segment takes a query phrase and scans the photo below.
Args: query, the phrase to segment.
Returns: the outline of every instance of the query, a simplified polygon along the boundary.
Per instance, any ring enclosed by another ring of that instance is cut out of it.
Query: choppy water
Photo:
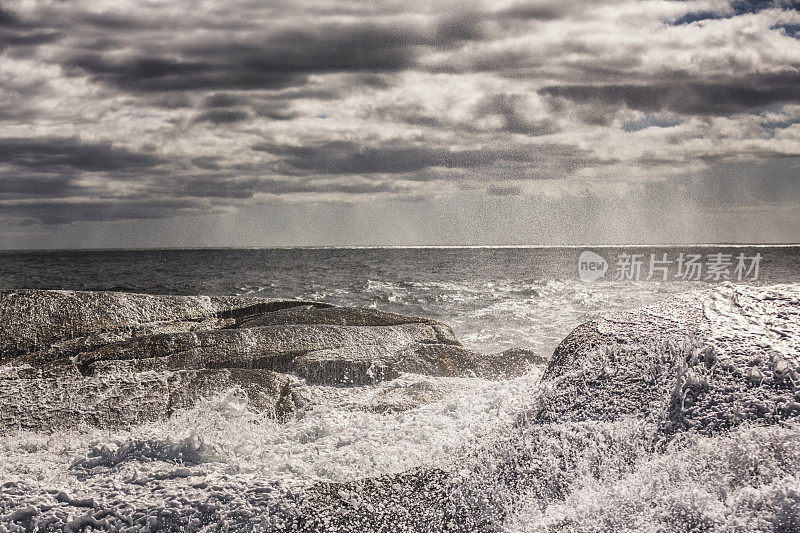
[[[55,435],[21,432],[0,437],[0,480],[17,483],[31,492],[63,490],[74,496],[89,495],[109,503],[117,498],[145,507],[160,504],[169,494],[204,490],[191,487],[222,482],[300,484],[321,480],[347,480],[407,470],[415,466],[453,461],[510,424],[537,388],[540,369],[503,382],[472,378],[433,378],[409,375],[375,386],[347,388],[313,387],[309,392],[314,406],[302,417],[283,424],[250,413],[238,397],[221,395],[165,421],[116,432],[85,428]],[[434,248],[430,249],[326,249],[19,252],[0,252],[0,288],[43,288],[109,290],[177,294],[240,294],[309,299],[437,318],[451,324],[461,340],[470,347],[488,352],[514,347],[530,348],[547,355],[572,328],[595,316],[663,299],[673,294],[712,285],[702,281],[614,281],[580,282],[577,273],[578,248]],[[733,248],[717,247],[693,250],[701,254],[720,252],[763,256],[758,283],[800,282],[800,247]],[[444,393],[440,400],[403,412],[377,413],[364,409],[379,392],[425,380]],[[121,454],[127,443],[167,443],[167,455]],[[101,458],[99,465],[88,470],[73,466],[91,454]],[[676,255],[690,250],[636,248],[627,251]],[[603,248],[598,251],[612,262],[624,249]],[[179,457],[185,457],[188,449],[194,461],[175,470]],[[545,519],[539,516],[525,519],[527,523]],[[598,488],[586,487],[587,495]]]
[[[577,324],[600,314],[655,301],[674,293],[710,285],[710,281],[600,281],[589,284],[579,281],[577,266],[581,248],[305,248],[301,249],[0,252],[0,287],[90,290],[116,290],[157,294],[259,295],[264,297],[313,299],[341,305],[369,307],[406,314],[437,318],[451,325],[465,345],[484,351],[497,351],[511,347],[530,348],[546,354]],[[800,282],[800,246],[764,247],[707,246],[692,248],[594,248],[612,264],[621,253],[642,254],[645,263],[641,278],[645,278],[649,254],[675,261],[680,253],[701,255],[705,259],[713,253],[762,255],[758,283]]]

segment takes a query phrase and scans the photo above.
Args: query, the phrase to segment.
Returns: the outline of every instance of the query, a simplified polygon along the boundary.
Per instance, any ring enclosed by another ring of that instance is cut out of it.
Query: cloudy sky
[[[264,0],[218,1],[14,0],[0,5],[0,248],[51,247],[644,243],[648,242],[800,242],[800,1],[654,0],[460,1]]]

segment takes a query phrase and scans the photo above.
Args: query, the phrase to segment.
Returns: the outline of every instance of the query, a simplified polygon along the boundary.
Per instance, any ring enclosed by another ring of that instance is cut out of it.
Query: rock
[[[141,361],[141,365],[147,368],[152,364],[161,362],[165,369],[234,367],[239,368],[267,368],[279,371],[290,371],[291,363],[297,356],[322,350],[349,349],[364,347],[377,347],[381,354],[392,353],[413,343],[434,343],[442,340],[442,333],[430,325],[411,323],[402,325],[379,327],[364,326],[312,325],[284,325],[264,326],[242,329],[231,329],[150,335],[104,346],[95,351],[82,353],[76,356],[77,365],[91,369],[96,362],[118,360]],[[451,332],[447,332],[444,339],[457,342]]]
[[[442,344],[415,344],[404,350],[400,357],[399,367],[405,372],[409,372],[435,376],[453,377],[464,376],[477,376],[496,379],[524,374],[533,364],[543,364],[542,360],[535,352],[519,349],[512,349],[494,354],[482,354],[462,347]]]
[[[438,342],[414,341],[399,349],[388,349],[384,346],[362,345],[313,351],[298,357],[292,362],[292,370],[310,383],[321,384],[366,384],[393,379],[404,373],[413,373],[434,376],[448,377],[477,376],[494,379],[506,376],[520,375],[529,369],[531,365],[540,362],[538,355],[528,350],[509,350],[496,354],[481,354],[467,349],[457,344],[445,344]]]
[[[0,375],[0,434],[13,429],[45,429],[52,431],[64,427],[87,424],[103,427],[128,426],[167,418],[178,409],[192,406],[201,398],[211,396],[233,388],[239,388],[245,394],[251,408],[279,418],[289,415],[294,407],[288,377],[266,370],[217,369],[213,370],[187,370],[171,372],[150,372],[109,374],[87,378],[75,373],[58,377],[37,378]]]
[[[180,331],[194,328],[207,329],[228,326],[229,319],[242,320],[251,315],[273,311],[297,305],[327,306],[322,304],[294,301],[276,301],[239,297],[182,296],[160,296],[111,292],[21,290],[0,291],[0,323],[4,324],[0,332],[0,361],[6,358],[43,349],[55,344],[80,338],[95,339],[98,344],[107,344],[109,339],[100,335],[105,334],[116,340],[143,334]]]
[[[461,533],[468,532],[488,532],[496,530],[453,499],[450,473],[436,468],[428,469],[418,469],[405,473],[345,483],[318,484],[298,497],[292,508],[296,513],[292,525],[283,531],[394,531],[402,533],[433,532]]]
[[[613,420],[625,415],[634,415],[657,423],[665,435],[688,429],[711,435],[747,421],[771,425],[786,418],[779,407],[794,399],[795,383],[789,377],[800,368],[800,311],[796,289],[729,285],[713,290],[679,296],[661,303],[590,322],[578,327],[559,345],[545,373],[546,391],[537,399],[538,405],[529,415],[529,422],[596,420]]]
[[[369,411],[383,413],[405,411],[443,399],[452,390],[439,384],[434,384],[428,381],[420,381],[413,383],[390,387],[382,390],[373,396],[366,407]]]
[[[0,333],[0,374],[7,386],[1,398],[9,407],[0,427],[45,428],[70,424],[123,425],[167,417],[178,408],[190,407],[201,397],[238,387],[247,394],[250,408],[280,417],[304,403],[296,392],[288,391],[288,374],[296,374],[310,384],[364,385],[393,379],[405,372],[445,376],[477,375],[496,376],[524,371],[533,353],[517,351],[485,357],[462,347],[449,327],[438,321],[373,310],[337,307],[322,303],[231,297],[182,297],[99,292],[26,290],[0,292],[0,315],[4,326]]]

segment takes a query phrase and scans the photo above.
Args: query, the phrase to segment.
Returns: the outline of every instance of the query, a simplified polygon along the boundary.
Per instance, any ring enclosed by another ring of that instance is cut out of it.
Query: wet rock
[[[779,409],[794,395],[795,385],[792,375],[800,366],[800,311],[795,291],[782,287],[770,288],[727,285],[708,291],[678,296],[661,303],[586,323],[572,332],[557,348],[544,376],[546,386],[528,420],[539,423],[551,421],[612,420],[631,414],[656,423],[667,434],[690,429],[709,436],[744,422],[771,424],[785,419],[788,411]]]
[[[440,384],[436,384],[426,381],[420,381],[413,383],[390,387],[380,391],[373,396],[366,407],[369,411],[382,413],[406,411],[420,406],[441,400],[451,391],[447,388]]]
[[[295,517],[283,531],[392,531],[408,533],[443,532],[459,533],[497,531],[491,525],[453,499],[454,492],[449,471],[434,469],[419,469],[400,474],[346,483],[318,484],[298,497],[294,505]]]
[[[291,370],[313,384],[352,384],[361,385],[394,379],[404,373],[412,373],[432,376],[449,377],[476,376],[493,379],[522,374],[533,365],[541,361],[536,353],[525,350],[509,350],[495,354],[480,354],[456,344],[445,344],[438,342],[421,342],[415,341],[398,350],[388,346],[360,345],[334,349],[316,350],[295,358],[292,363]]]
[[[249,407],[276,417],[286,417],[294,407],[288,377],[264,370],[216,369],[212,370],[187,370],[171,372],[150,372],[110,374],[88,378],[80,375],[40,378],[0,376],[0,433],[16,429],[43,429],[52,430],[84,424],[106,427],[118,427],[165,419],[178,409],[193,406],[198,400],[235,388],[240,390],[246,395]]]
[[[428,375],[449,377],[468,376],[475,376],[495,379],[516,376],[524,373],[533,365],[543,363],[542,359],[533,351],[519,349],[512,349],[493,354],[483,354],[467,349],[462,346],[455,346],[438,344],[416,344],[409,347],[399,355],[398,367],[403,371]]]
[[[45,428],[83,422],[100,425],[129,424],[167,417],[178,408],[191,407],[198,399],[233,387],[246,391],[250,408],[279,418],[299,406],[298,394],[288,390],[288,374],[298,375],[310,384],[364,385],[392,379],[407,371],[438,376],[500,375],[524,371],[533,354],[518,351],[486,356],[464,349],[448,326],[438,321],[373,310],[337,307],[322,303],[230,297],[187,297],[98,292],[32,291],[0,291],[0,364],[0,374],[7,385],[3,398],[9,407],[0,427]]]
[[[0,322],[4,326],[0,330],[0,361],[10,357],[47,348],[56,344],[85,337],[89,346],[144,334],[179,331],[193,328],[208,329],[228,326],[228,319],[241,320],[252,315],[309,303],[296,301],[268,301],[242,297],[178,296],[160,296],[111,292],[21,290],[0,291]],[[67,345],[61,351],[74,349]]]
[[[79,366],[91,368],[93,364],[103,361],[124,360],[133,361],[142,360],[161,361],[165,369],[234,367],[239,368],[266,368],[278,371],[287,371],[291,369],[291,362],[300,355],[317,351],[342,349],[343,353],[357,353],[356,347],[378,347],[381,353],[392,353],[410,344],[420,342],[439,342],[444,335],[430,325],[415,323],[380,327],[362,326],[344,326],[321,324],[276,325],[248,328],[150,335],[104,346],[97,350],[79,354],[75,358]],[[451,332],[447,332],[444,337],[452,342],[457,342]],[[141,367],[147,368],[151,362],[143,361]]]

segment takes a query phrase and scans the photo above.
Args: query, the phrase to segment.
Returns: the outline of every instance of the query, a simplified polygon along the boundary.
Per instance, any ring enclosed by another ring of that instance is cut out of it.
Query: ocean
[[[699,247],[476,247],[207,249],[0,252],[0,288],[106,290],[158,294],[195,295],[247,295],[274,298],[296,298],[316,300],[339,305],[358,306],[439,319],[451,325],[465,345],[488,353],[514,347],[533,349],[546,356],[571,329],[594,316],[656,301],[675,293],[712,285],[723,280],[708,280],[704,271],[698,280],[676,278],[678,255],[698,255],[704,264],[712,254],[730,254],[732,264],[740,253],[749,258],[761,254],[758,279],[745,282],[765,284],[800,281],[800,246],[769,246],[753,247],[711,245]],[[584,250],[593,250],[610,262],[606,279],[584,284],[578,276],[578,258]],[[642,255],[641,280],[613,281],[614,262],[621,254]],[[651,254],[658,260],[672,261],[666,282],[658,275],[646,282]],[[735,263],[729,268],[729,277],[734,277]]]
[[[298,298],[434,318],[447,322],[467,347],[487,353],[514,347],[530,349],[546,357],[573,328],[594,317],[664,299],[675,294],[743,278],[742,282],[755,284],[800,283],[800,246],[706,246],[690,247],[588,247],[608,263],[605,277],[587,283],[579,278],[579,257],[587,248],[506,247],[446,248],[343,248],[41,251],[0,253],[0,288],[103,290],[182,295],[247,295],[274,298]],[[196,483],[199,475],[211,486],[218,481],[294,486],[323,481],[344,481],[405,471],[416,467],[456,461],[512,423],[536,391],[542,368],[535,368],[523,376],[496,381],[473,378],[434,378],[406,374],[391,382],[359,387],[309,386],[310,409],[303,415],[282,424],[250,412],[239,397],[225,394],[208,400],[165,421],[117,431],[80,428],[52,435],[22,431],[0,437],[0,479],[41,491],[55,490],[111,501],[117,498],[146,507],[163,503],[165,495],[210,490]],[[119,450],[128,442],[166,442],[176,450],[194,449],[198,458],[190,473],[175,474],[174,463],[135,454],[92,476],[77,475],[73,466],[91,451]],[[377,413],[364,408],[380,391],[424,380],[447,392],[442,400],[405,411]],[[680,271],[689,256],[699,256],[699,279]],[[632,256],[642,264],[639,272],[621,269]],[[648,280],[651,256],[663,267]],[[746,260],[746,270],[735,271],[739,256]],[[144,476],[156,481],[144,485],[136,481]],[[751,267],[758,256],[758,273]]]

